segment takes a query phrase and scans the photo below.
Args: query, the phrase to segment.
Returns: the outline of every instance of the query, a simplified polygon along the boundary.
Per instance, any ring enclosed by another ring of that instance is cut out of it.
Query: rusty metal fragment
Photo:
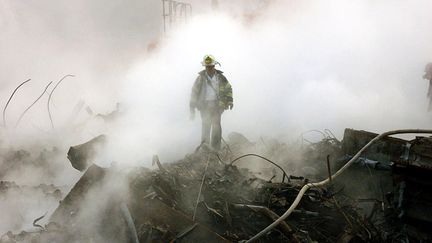
[[[105,135],[100,135],[87,142],[76,146],[71,146],[68,152],[67,157],[71,163],[74,168],[80,171],[84,171],[89,165],[97,154],[98,150],[102,148],[106,143],[107,139]]]

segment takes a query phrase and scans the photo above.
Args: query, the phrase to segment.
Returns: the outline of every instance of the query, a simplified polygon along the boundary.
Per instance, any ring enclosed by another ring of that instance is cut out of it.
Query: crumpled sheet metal
[[[67,154],[67,157],[71,163],[74,168],[80,171],[86,170],[96,155],[99,149],[103,147],[106,143],[107,139],[105,135],[101,135],[96,137],[85,143],[75,146],[71,146]]]

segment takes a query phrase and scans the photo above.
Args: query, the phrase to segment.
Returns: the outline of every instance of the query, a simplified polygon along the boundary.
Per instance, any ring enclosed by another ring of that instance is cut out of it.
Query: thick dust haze
[[[400,1],[356,1],[348,3],[341,1],[279,1],[269,5],[261,11],[256,10],[240,16],[223,12],[223,3],[219,5],[220,12],[201,14],[197,13],[192,22],[170,34],[160,49],[149,58],[136,64],[129,73],[122,95],[133,111],[129,115],[135,120],[136,130],[144,133],[141,137],[151,137],[153,146],[159,142],[159,149],[164,148],[162,156],[171,152],[173,143],[177,150],[190,150],[190,144],[199,144],[199,119],[192,123],[188,120],[188,98],[193,79],[200,70],[199,60],[206,53],[211,53],[221,62],[221,68],[232,83],[234,95],[234,110],[225,112],[223,116],[223,126],[225,136],[231,131],[238,131],[255,139],[260,136],[273,136],[289,139],[297,138],[303,130],[329,128],[340,137],[346,127],[371,130],[376,132],[407,127],[428,127],[431,116],[426,112],[427,102],[426,96],[427,81],[422,79],[424,67],[432,53],[430,25],[432,18],[427,10],[432,5],[426,1],[411,3]],[[148,125],[151,129],[137,129]]]
[[[110,144],[97,160],[98,164],[109,166],[113,161],[117,164],[150,166],[151,156],[156,153],[165,162],[177,159],[192,151],[200,142],[200,117],[190,122],[188,105],[191,87],[201,67],[200,62],[204,54],[213,54],[222,65],[217,68],[223,71],[233,87],[234,109],[222,114],[223,137],[235,130],[254,140],[262,136],[279,138],[285,141],[294,141],[304,130],[329,128],[340,138],[345,127],[379,132],[400,128],[428,128],[432,117],[427,111],[427,81],[422,79],[425,63],[432,61],[431,2],[426,0],[414,1],[323,1],[220,1],[217,9],[211,10],[209,1],[192,1],[193,15],[186,23],[178,24],[163,34],[161,1],[79,1],[69,2],[0,0],[0,25],[2,32],[0,39],[0,101],[3,108],[14,88],[28,78],[33,79],[16,92],[6,112],[7,128],[0,130],[2,149],[25,149],[37,154],[43,148],[57,148],[58,153],[52,155],[56,164],[65,165],[49,178],[51,183],[73,185],[79,175],[69,164],[66,158],[67,147],[87,141],[103,132],[110,137]],[[22,112],[39,96],[48,82],[53,81],[48,93],[65,74],[75,74],[61,83],[53,94],[50,107],[55,126],[52,130],[47,110],[47,94],[30,110],[14,130],[14,125]],[[35,185],[44,173],[27,169],[14,171],[7,179]],[[118,101],[124,116],[113,124],[94,118],[94,114],[106,114],[114,110]],[[73,110],[80,101],[84,107],[77,115]],[[7,223],[1,223],[0,232],[7,230]],[[84,108],[91,110],[91,116]]]

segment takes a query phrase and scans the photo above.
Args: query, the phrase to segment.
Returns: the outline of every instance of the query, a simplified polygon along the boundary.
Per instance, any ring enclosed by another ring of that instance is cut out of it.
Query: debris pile
[[[7,148],[9,149],[0,148],[0,180],[9,180],[8,175],[12,174],[21,173],[24,171],[38,171],[42,176],[51,177],[55,176],[64,167],[59,163],[57,163],[56,159],[59,158],[61,152],[57,147],[53,147],[50,149],[43,149],[37,153],[28,150],[22,149],[17,149]]]
[[[343,141],[330,136],[317,143],[301,147],[302,159],[294,165],[289,162],[276,163],[270,159],[281,158],[285,145],[278,143],[267,143],[267,150],[274,152],[270,158],[251,153],[241,156],[232,157],[244,148],[249,149],[255,145],[237,133],[220,154],[204,146],[199,147],[195,153],[187,155],[184,159],[171,163],[161,163],[156,155],[152,161],[158,169],[152,170],[142,167],[124,169],[116,167],[102,168],[75,154],[85,155],[81,150],[90,151],[100,138],[72,148],[68,157],[73,165],[80,161],[78,168],[86,171],[51,216],[48,224],[33,232],[7,233],[1,238],[0,242],[46,242],[51,241],[68,242],[236,242],[249,239],[274,221],[288,209],[303,186],[311,181],[326,178],[339,168],[363,146],[377,134],[347,129]],[[431,234],[422,228],[430,227],[430,217],[423,213],[431,207],[430,178],[430,153],[431,139],[426,137],[419,137],[412,141],[389,138],[368,150],[347,173],[325,187],[310,188],[290,217],[259,239],[260,242],[401,242],[407,240],[432,240]],[[277,169],[268,179],[236,163],[241,159],[246,166],[250,160],[262,160]],[[316,168],[314,177],[292,174],[290,167],[300,165]],[[355,189],[366,186],[366,193]],[[363,181],[352,182],[357,177]],[[284,161],[301,157],[293,156]]]
[[[56,200],[61,200],[63,196],[61,190],[57,187],[52,184],[49,185],[45,184],[41,184],[37,186],[20,186],[15,183],[16,182],[10,181],[0,181],[0,197],[8,193],[22,193],[26,191],[30,191],[33,192],[38,191],[42,193],[47,197],[51,197]]]

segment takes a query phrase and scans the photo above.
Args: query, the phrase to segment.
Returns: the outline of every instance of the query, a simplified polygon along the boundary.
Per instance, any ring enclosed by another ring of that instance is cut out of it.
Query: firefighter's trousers
[[[221,116],[224,110],[220,108],[217,101],[206,101],[200,111],[202,122],[202,134],[201,141],[211,145],[212,149],[219,150],[221,146],[222,131],[221,124]]]

